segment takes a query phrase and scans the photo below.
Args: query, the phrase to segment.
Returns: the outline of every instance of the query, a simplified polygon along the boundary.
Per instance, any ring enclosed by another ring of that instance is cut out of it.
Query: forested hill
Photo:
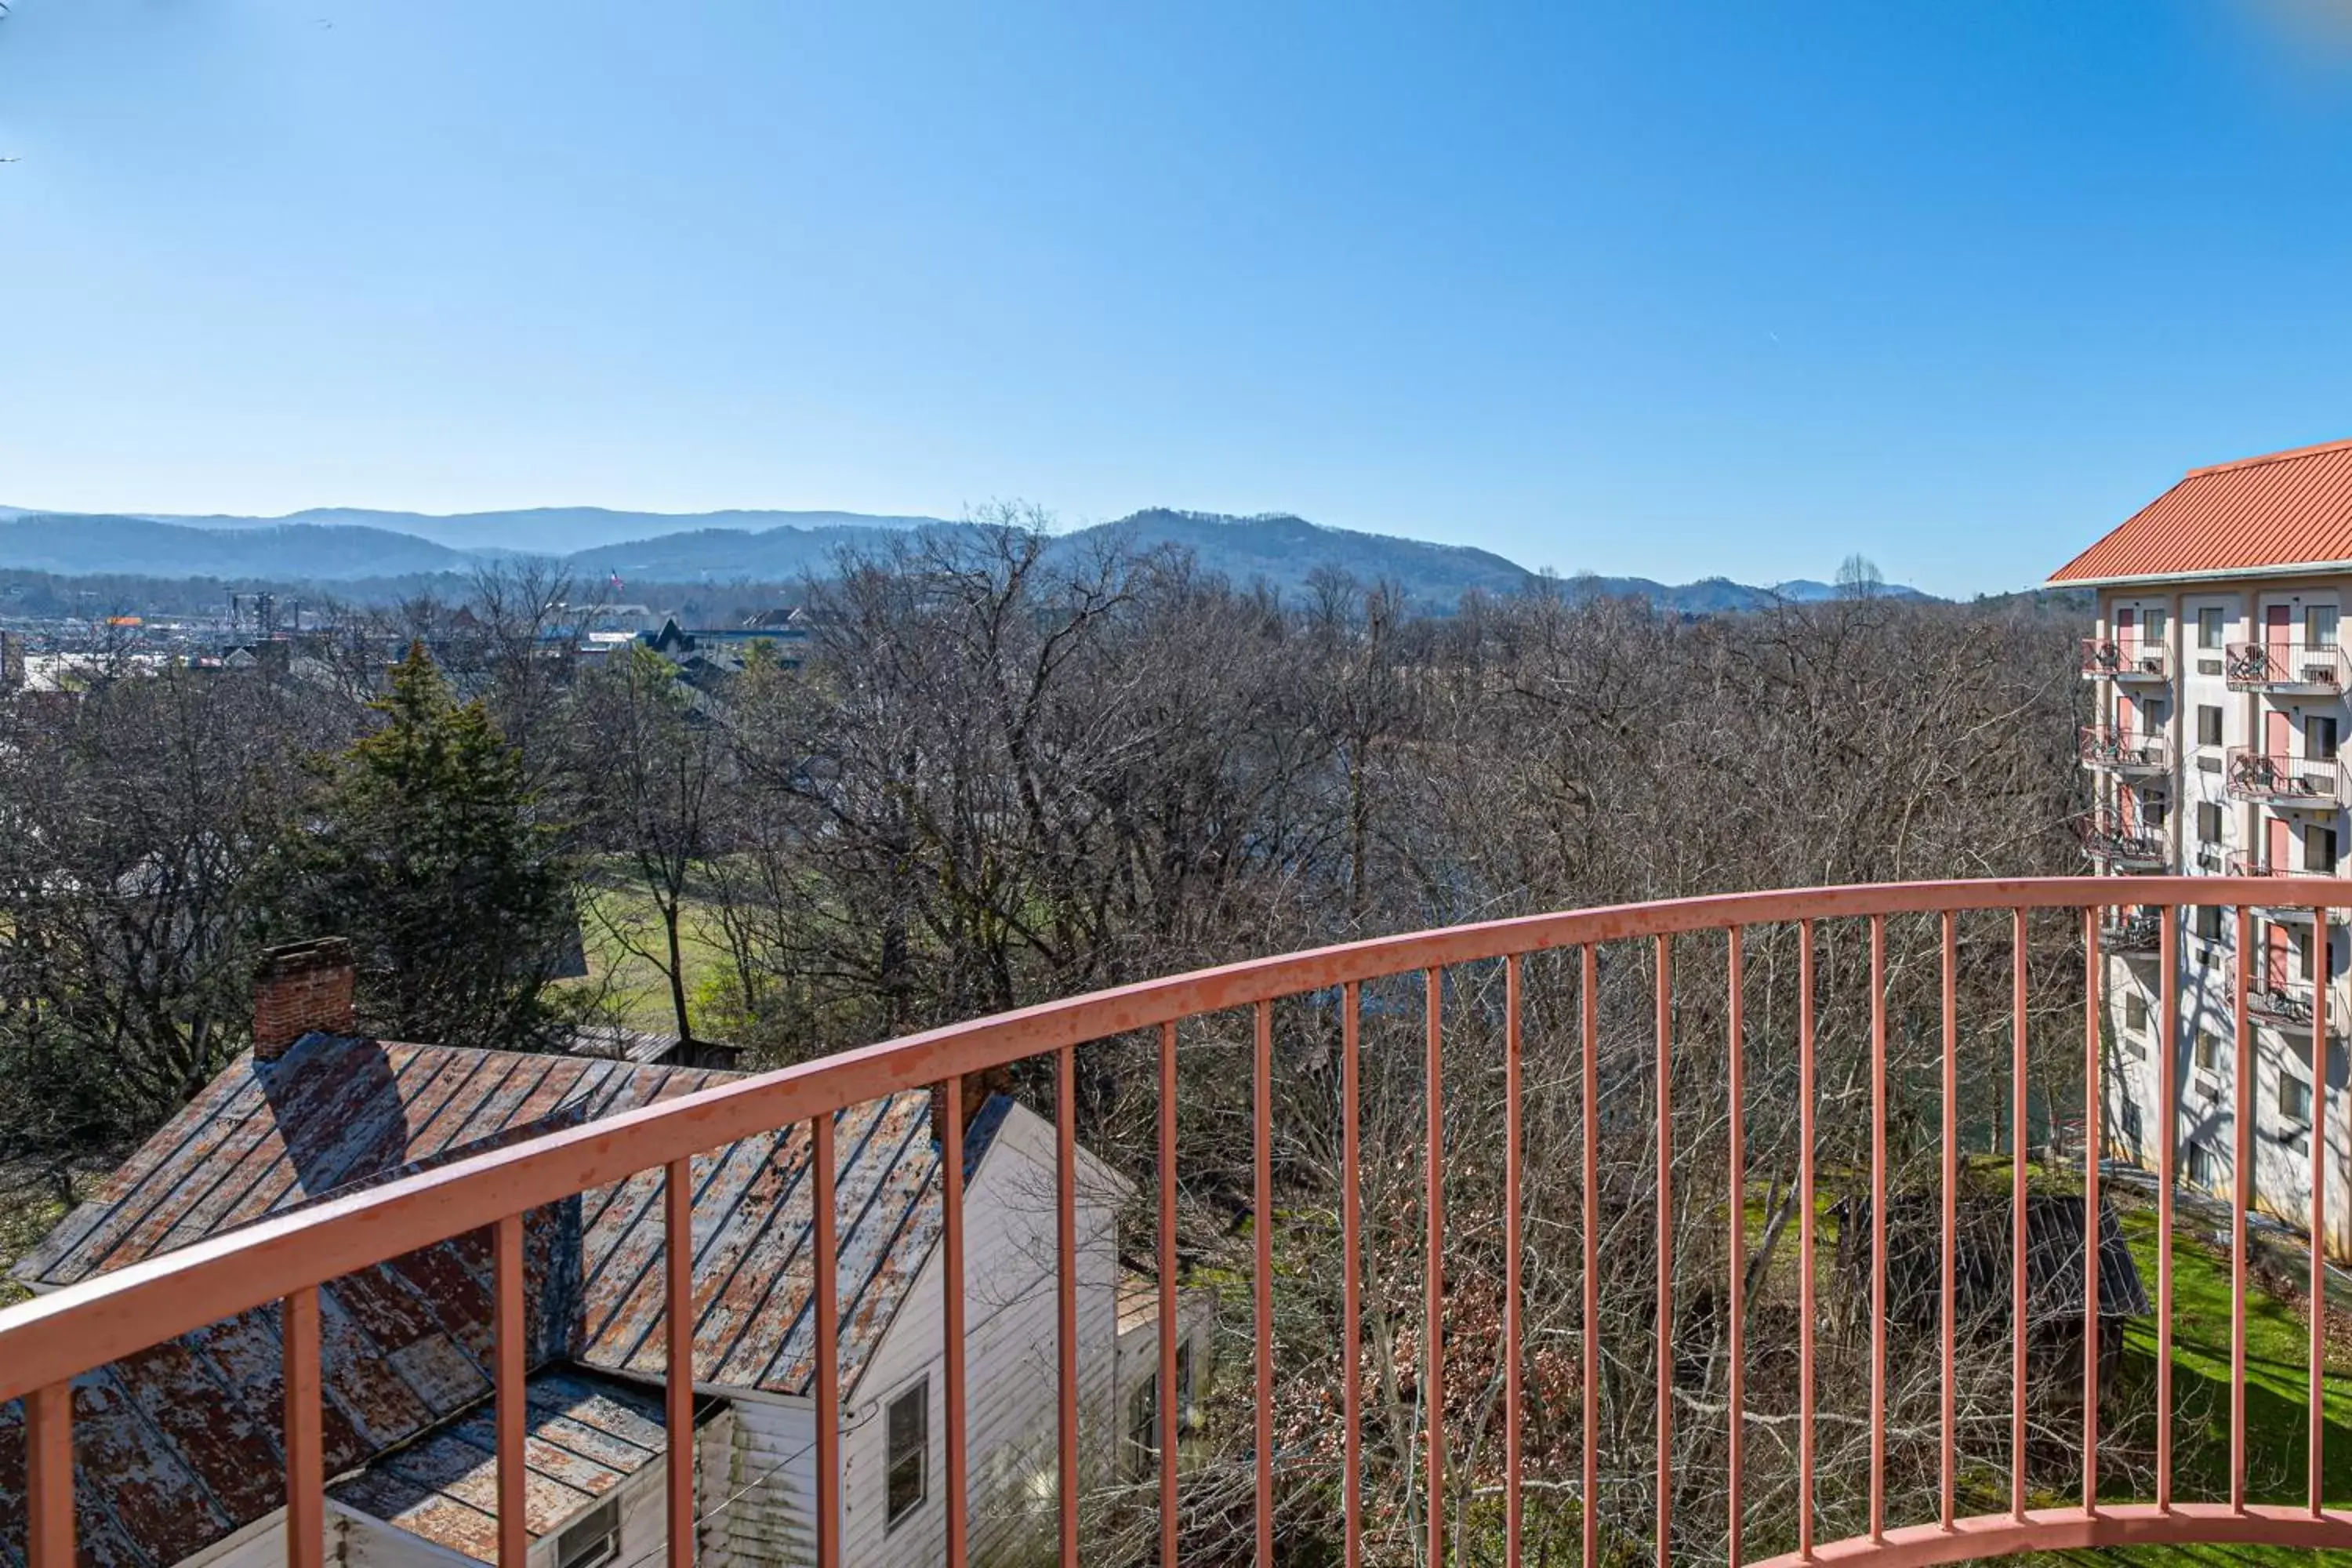
[[[0,570],[320,586],[364,598],[378,586],[444,576],[461,581],[499,557],[553,556],[580,577],[681,584],[785,584],[829,572],[844,550],[876,549],[913,531],[970,530],[982,524],[839,512],[732,512],[674,515],[564,509],[436,518],[399,512],[311,511],[284,519],[189,518],[40,512],[0,507]],[[1135,551],[1171,545],[1191,552],[1202,568],[1240,584],[1263,581],[1293,596],[1305,591],[1317,573],[1334,569],[1362,582],[1393,582],[1423,605],[1451,606],[1467,591],[1506,595],[1529,584],[1533,575],[1521,564],[1483,549],[1332,528],[1282,512],[1244,517],[1152,508],[1113,521],[1055,535],[1054,550],[1075,552],[1103,543]],[[1803,601],[1831,596],[1832,587],[1809,580],[1758,588],[1718,578],[1676,586],[1641,578],[1583,577],[1567,583],[1570,592],[1639,597],[1694,615],[1754,608],[1775,595]],[[643,536],[615,539],[614,533],[642,525],[668,525]],[[1891,585],[1888,594],[1918,597],[1915,590]]]

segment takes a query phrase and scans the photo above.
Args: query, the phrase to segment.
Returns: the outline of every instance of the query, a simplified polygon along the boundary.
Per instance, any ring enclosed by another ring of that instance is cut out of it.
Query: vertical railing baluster
[[[1255,1421],[1256,1436],[1255,1515],[1256,1560],[1261,1568],[1274,1568],[1273,1433],[1272,1260],[1271,1125],[1274,1112],[1271,1080],[1272,1004],[1262,1000],[1255,1007],[1254,1083],[1254,1183]]]
[[[2082,1506],[2087,1513],[2096,1514],[2099,1425],[2098,1398],[2100,1273],[2103,1256],[2099,1201],[2099,1161],[2103,1144],[2100,1062],[2103,962],[2098,932],[2099,910],[2095,906],[2083,910],[2086,963],[2084,1126],[2084,1468]]]
[[[1814,1545],[1816,1229],[1815,1203],[1815,965],[1813,921],[1799,922],[1800,986],[1800,1393],[1798,1530],[1800,1556],[1811,1559]]]
[[[25,1401],[29,1568],[76,1568],[77,1558],[72,1423],[72,1389],[69,1382],[44,1386],[27,1394]]]
[[[525,1307],[524,1221],[520,1215],[499,1219],[494,1227],[494,1420],[499,1568],[528,1568],[526,1415],[527,1321]]]
[[[1076,1048],[1065,1046],[1057,1053],[1056,1094],[1056,1201],[1058,1398],[1057,1487],[1060,1561],[1065,1568],[1074,1568],[1078,1561],[1077,1495],[1079,1488],[1077,1409],[1079,1386],[1076,1293],[1077,1260],[1076,1217]]]
[[[2310,1313],[2309,1342],[2307,1491],[2309,1510],[2315,1519],[2324,1515],[2323,1465],[2325,1421],[2325,1342],[2326,1288],[2326,1126],[2330,932],[2326,906],[2314,908],[2314,995],[2311,1058],[2312,1100],[2308,1142],[2312,1192],[2309,1300],[2314,1304]]]
[[[1427,1477],[1427,1562],[1430,1568],[1439,1568],[1444,1555],[1445,1441],[1443,1331],[1444,1327],[1443,1183],[1442,972],[1434,968],[1425,971],[1426,1234],[1424,1327],[1427,1383],[1423,1403],[1428,1423]]]
[[[1513,953],[1506,959],[1506,1074],[1505,1237],[1506,1568],[1519,1568],[1522,1546],[1521,1432],[1522,1372],[1520,1184],[1522,1154],[1521,1009],[1522,957]]]
[[[826,1112],[812,1121],[814,1306],[815,1331],[814,1418],[816,1430],[817,1510],[816,1532],[817,1568],[840,1568],[842,1542],[842,1472],[838,1337],[838,1258],[837,1255],[835,1116]]]
[[[2231,1237],[2231,1408],[2229,1505],[2233,1512],[2243,1513],[2246,1506],[2247,1248],[2247,1212],[2253,1200],[2252,1153],[2252,1088],[2253,1077],[2252,1032],[2248,1010],[2252,928],[2249,908],[2240,904],[2234,912],[2235,956],[2232,988],[2234,1007],[2233,1159]]]
[[[1727,929],[1728,1108],[1727,1143],[1729,1202],[1727,1293],[1728,1321],[1727,1490],[1727,1559],[1729,1568],[1738,1568],[1742,1561],[1744,1457],[1744,1336],[1746,1252],[1745,1096],[1743,1008],[1743,931],[1736,926]]]
[[[2178,1066],[2180,1039],[2179,994],[2182,976],[2178,973],[2178,909],[2162,909],[2159,942],[2161,1058],[2159,1078],[2162,1134],[2158,1148],[2157,1363],[2156,1499],[2159,1511],[2169,1513],[2172,1504],[2172,1315],[2174,1194],[2179,1122]]]
[[[680,1159],[667,1163],[664,1177],[665,1223],[665,1411],[667,1439],[667,1552],[669,1568],[691,1568],[695,1554],[694,1331],[692,1202],[691,1160]]]
[[[1158,1150],[1159,1292],[1158,1422],[1160,1439],[1160,1552],[1162,1568],[1177,1568],[1179,1428],[1177,1382],[1177,1026],[1171,1020],[1160,1026],[1158,1053],[1159,1100],[1157,1118]]]
[[[1582,1221],[1581,1516],[1582,1568],[1597,1568],[1599,1558],[1599,1470],[1596,1440],[1599,1426],[1598,1181],[1597,952],[1589,942],[1581,947],[1580,1002],[1583,1078],[1581,1100]]]
[[[964,1129],[964,1082],[961,1075],[950,1075],[938,1089],[944,1098],[941,1138],[942,1222],[943,1456],[947,1568],[965,1568],[969,1552],[969,1430],[966,1307]],[[1162,1291],[1172,1289],[1172,1282],[1163,1277]]]
[[[1342,1040],[1342,1164],[1343,1307],[1343,1568],[1361,1568],[1361,1273],[1360,1169],[1360,984],[1350,980],[1343,986]]]
[[[1958,1079],[1957,974],[1956,914],[1948,909],[1940,916],[1941,1025],[1942,1028],[1942,1175],[1940,1285],[1940,1348],[1939,1521],[1944,1531],[1953,1530],[1957,1514],[1957,1426],[1956,1399],[1957,1314],[1956,1264],[1959,1171],[1957,1113]]]
[[[1655,1032],[1656,1167],[1655,1184],[1657,1255],[1655,1359],[1656,1435],[1655,1501],[1655,1553],[1658,1568],[1670,1568],[1673,1490],[1672,1435],[1674,1314],[1671,1091],[1672,1043],[1671,936],[1661,934],[1655,938]]]
[[[2012,941],[2011,1183],[2011,1338],[2012,1382],[2011,1508],[2014,1521],[2024,1522],[2027,1504],[2026,1461],[2028,1426],[2027,1388],[2027,1291],[2028,1014],[2028,912],[2021,908],[2013,910]]]
[[[324,1556],[323,1466],[320,1304],[316,1287],[289,1293],[281,1302],[284,1446],[286,1467],[286,1563],[289,1568],[320,1568]]]
[[[1870,921],[1872,1140],[1871,1144],[1871,1319],[1869,1529],[1872,1541],[1884,1542],[1885,1528],[1885,1442],[1886,1308],[1885,1300],[1886,1084],[1885,921],[1882,914]]]

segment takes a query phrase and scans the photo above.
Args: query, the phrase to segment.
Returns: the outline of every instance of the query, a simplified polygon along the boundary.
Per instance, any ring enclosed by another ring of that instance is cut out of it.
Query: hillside
[[[368,599],[394,584],[411,593],[426,578],[457,583],[499,557],[551,554],[581,579],[672,584],[785,584],[828,573],[843,549],[874,548],[913,529],[956,531],[978,526],[924,518],[834,512],[740,511],[675,515],[568,508],[445,516],[325,509],[275,520],[230,517],[187,518],[29,512],[0,507],[0,569],[69,577],[126,576],[309,586]],[[1487,550],[1327,527],[1285,512],[1240,517],[1157,508],[1055,537],[1055,551],[1076,551],[1102,542],[1137,550],[1176,547],[1192,552],[1202,568],[1242,584],[1262,581],[1292,597],[1304,594],[1318,571],[1339,570],[1363,583],[1393,582],[1423,605],[1451,606],[1467,591],[1508,595],[1534,580],[1519,564]],[[1568,584],[1572,592],[1635,596],[1684,615],[1709,615],[1755,609],[1778,597],[1809,602],[1834,595],[1832,586],[1802,579],[1763,589],[1717,578],[1675,586],[1645,578],[1584,576]],[[650,524],[660,531],[615,540],[598,536]],[[1924,598],[1916,589],[1888,584],[1887,595]]]

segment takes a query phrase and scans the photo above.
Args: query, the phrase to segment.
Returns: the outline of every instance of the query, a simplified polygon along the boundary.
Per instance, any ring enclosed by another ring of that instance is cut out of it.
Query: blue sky
[[[1530,565],[1684,578],[1824,576],[1859,549],[1894,578],[1958,594],[2031,583],[2196,463],[2352,434],[2352,23],[2318,0],[1973,0],[1965,5],[1723,0],[1529,5],[1090,5],[436,0],[17,0],[0,34],[0,502],[87,510],[280,511],[325,504],[447,510],[578,502],[662,510],[762,505],[945,513],[1018,496],[1076,525],[1149,505],[1295,511],[1326,523],[1487,545]]]

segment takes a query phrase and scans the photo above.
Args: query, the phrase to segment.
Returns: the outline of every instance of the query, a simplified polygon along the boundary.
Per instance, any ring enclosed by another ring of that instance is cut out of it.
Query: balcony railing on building
[[[2238,878],[2280,878],[2336,874],[2332,869],[2298,868],[2284,860],[2274,861],[2266,851],[2231,851],[2227,858],[2224,874]],[[2253,907],[2265,918],[2278,922],[2308,925],[2314,921],[2314,910],[2307,905],[2286,902],[2258,902]]]
[[[2165,736],[2128,731],[2103,726],[2092,726],[2082,729],[2077,748],[2082,763],[2093,769],[2128,776],[2166,773],[2170,768],[2169,747]]]
[[[2291,695],[2332,696],[2343,693],[2352,670],[2344,649],[2338,645],[2277,641],[2232,643],[2225,647],[2225,680],[2231,689]]]
[[[2291,808],[2340,810],[2347,797],[2345,769],[2338,759],[2304,757],[2245,747],[2230,748],[2225,754],[2225,787],[2231,798]]]
[[[2106,869],[2129,872],[2161,871],[2169,864],[2169,849],[2165,836],[2143,820],[2105,808],[2080,817],[2077,826],[2086,858]]]
[[[166,1441],[198,1441],[207,1463],[180,1479],[207,1558],[324,1568],[364,1518],[442,1519],[465,1548],[410,1557],[535,1568],[573,1559],[571,1536],[535,1521],[632,1485],[621,1564],[1003,1561],[1002,1526],[1034,1563],[1549,1563],[1914,1568],[2033,1553],[2204,1544],[2352,1552],[2325,1312],[2267,1325],[2246,1220],[2258,1202],[2254,1047],[2241,1030],[2229,1091],[2226,1247],[2173,1194],[2217,1148],[2141,1131],[2130,1090],[2159,1130],[2213,1125],[2218,1110],[2171,1050],[2120,1085],[2097,932],[2198,907],[2246,910],[2267,888],[2210,876],[2142,880],[2121,912],[2113,879],[2086,877],[1816,888],[1558,911],[1367,940],[1135,983],[648,1099],[618,1114],[586,1109],[308,1195],[289,1157],[259,1218],[68,1281],[0,1313],[0,1563],[182,1563],[181,1531],[143,1459]],[[1113,1279],[1150,1259],[1136,1324],[1158,1321],[1135,1392],[1179,1390],[1178,1282],[1203,1279],[1234,1366],[1197,1457],[1182,1398],[1106,1402],[1085,1374],[1128,1317]],[[583,1234],[615,1215],[614,1365],[664,1393],[614,1382],[602,1428],[543,1401],[533,1365],[563,1364]],[[808,1438],[746,1475],[704,1403],[709,1373],[804,1384],[760,1405],[765,1430]],[[879,1394],[844,1373],[877,1343],[866,1289],[884,1277],[923,1333]],[[412,1447],[361,1422],[431,1387],[458,1424]],[[742,1208],[787,1235],[761,1295],[738,1295]],[[2285,1464],[2248,1400],[2295,1402],[2307,1358],[2308,1449]],[[415,1337],[412,1361],[367,1360],[353,1306]],[[340,1062],[418,1050],[317,1030],[296,1045]],[[2126,1228],[2107,1159],[2126,1144],[2152,1166]],[[1017,1224],[1019,1247],[972,1252],[964,1238],[976,1205]],[[2332,1185],[2265,1191],[2324,1237]],[[2352,883],[2311,878],[2278,889],[2345,918]],[[252,1152],[293,1103],[265,1101],[227,1142]],[[2309,1020],[2309,988],[2252,992],[2248,1006]],[[761,1486],[749,1557],[714,1539]],[[2174,1305],[2182,1289],[2200,1313],[2175,1390]],[[2155,999],[2162,1034],[2186,1040],[2177,973]],[[345,1466],[379,1438],[392,1464],[359,1489]],[[194,1153],[150,1199],[197,1190],[208,1167]],[[1008,1350],[992,1324],[1013,1303],[1037,1324]],[[2347,1114],[2319,1074],[2309,1124]],[[1006,1400],[1041,1412],[1036,1426],[1001,1427]],[[2205,1292],[2227,1289],[2227,1347]],[[2126,1345],[2145,1376],[2110,1380]]]
[[[2100,945],[2103,952],[2127,957],[2147,957],[2159,953],[2166,921],[2159,910],[2127,907],[2110,910],[2103,914],[2099,928]]]
[[[2289,1032],[2309,1033],[2315,1016],[2315,986],[2309,980],[2293,978],[2259,961],[2245,973],[2247,1015],[2252,1019]],[[2231,978],[2233,993],[2237,976],[2233,968]]]
[[[2129,682],[2166,681],[2171,678],[2172,667],[2168,646],[2163,642],[2138,639],[2085,638],[2081,643],[2081,672],[2085,679],[2105,679]]]

